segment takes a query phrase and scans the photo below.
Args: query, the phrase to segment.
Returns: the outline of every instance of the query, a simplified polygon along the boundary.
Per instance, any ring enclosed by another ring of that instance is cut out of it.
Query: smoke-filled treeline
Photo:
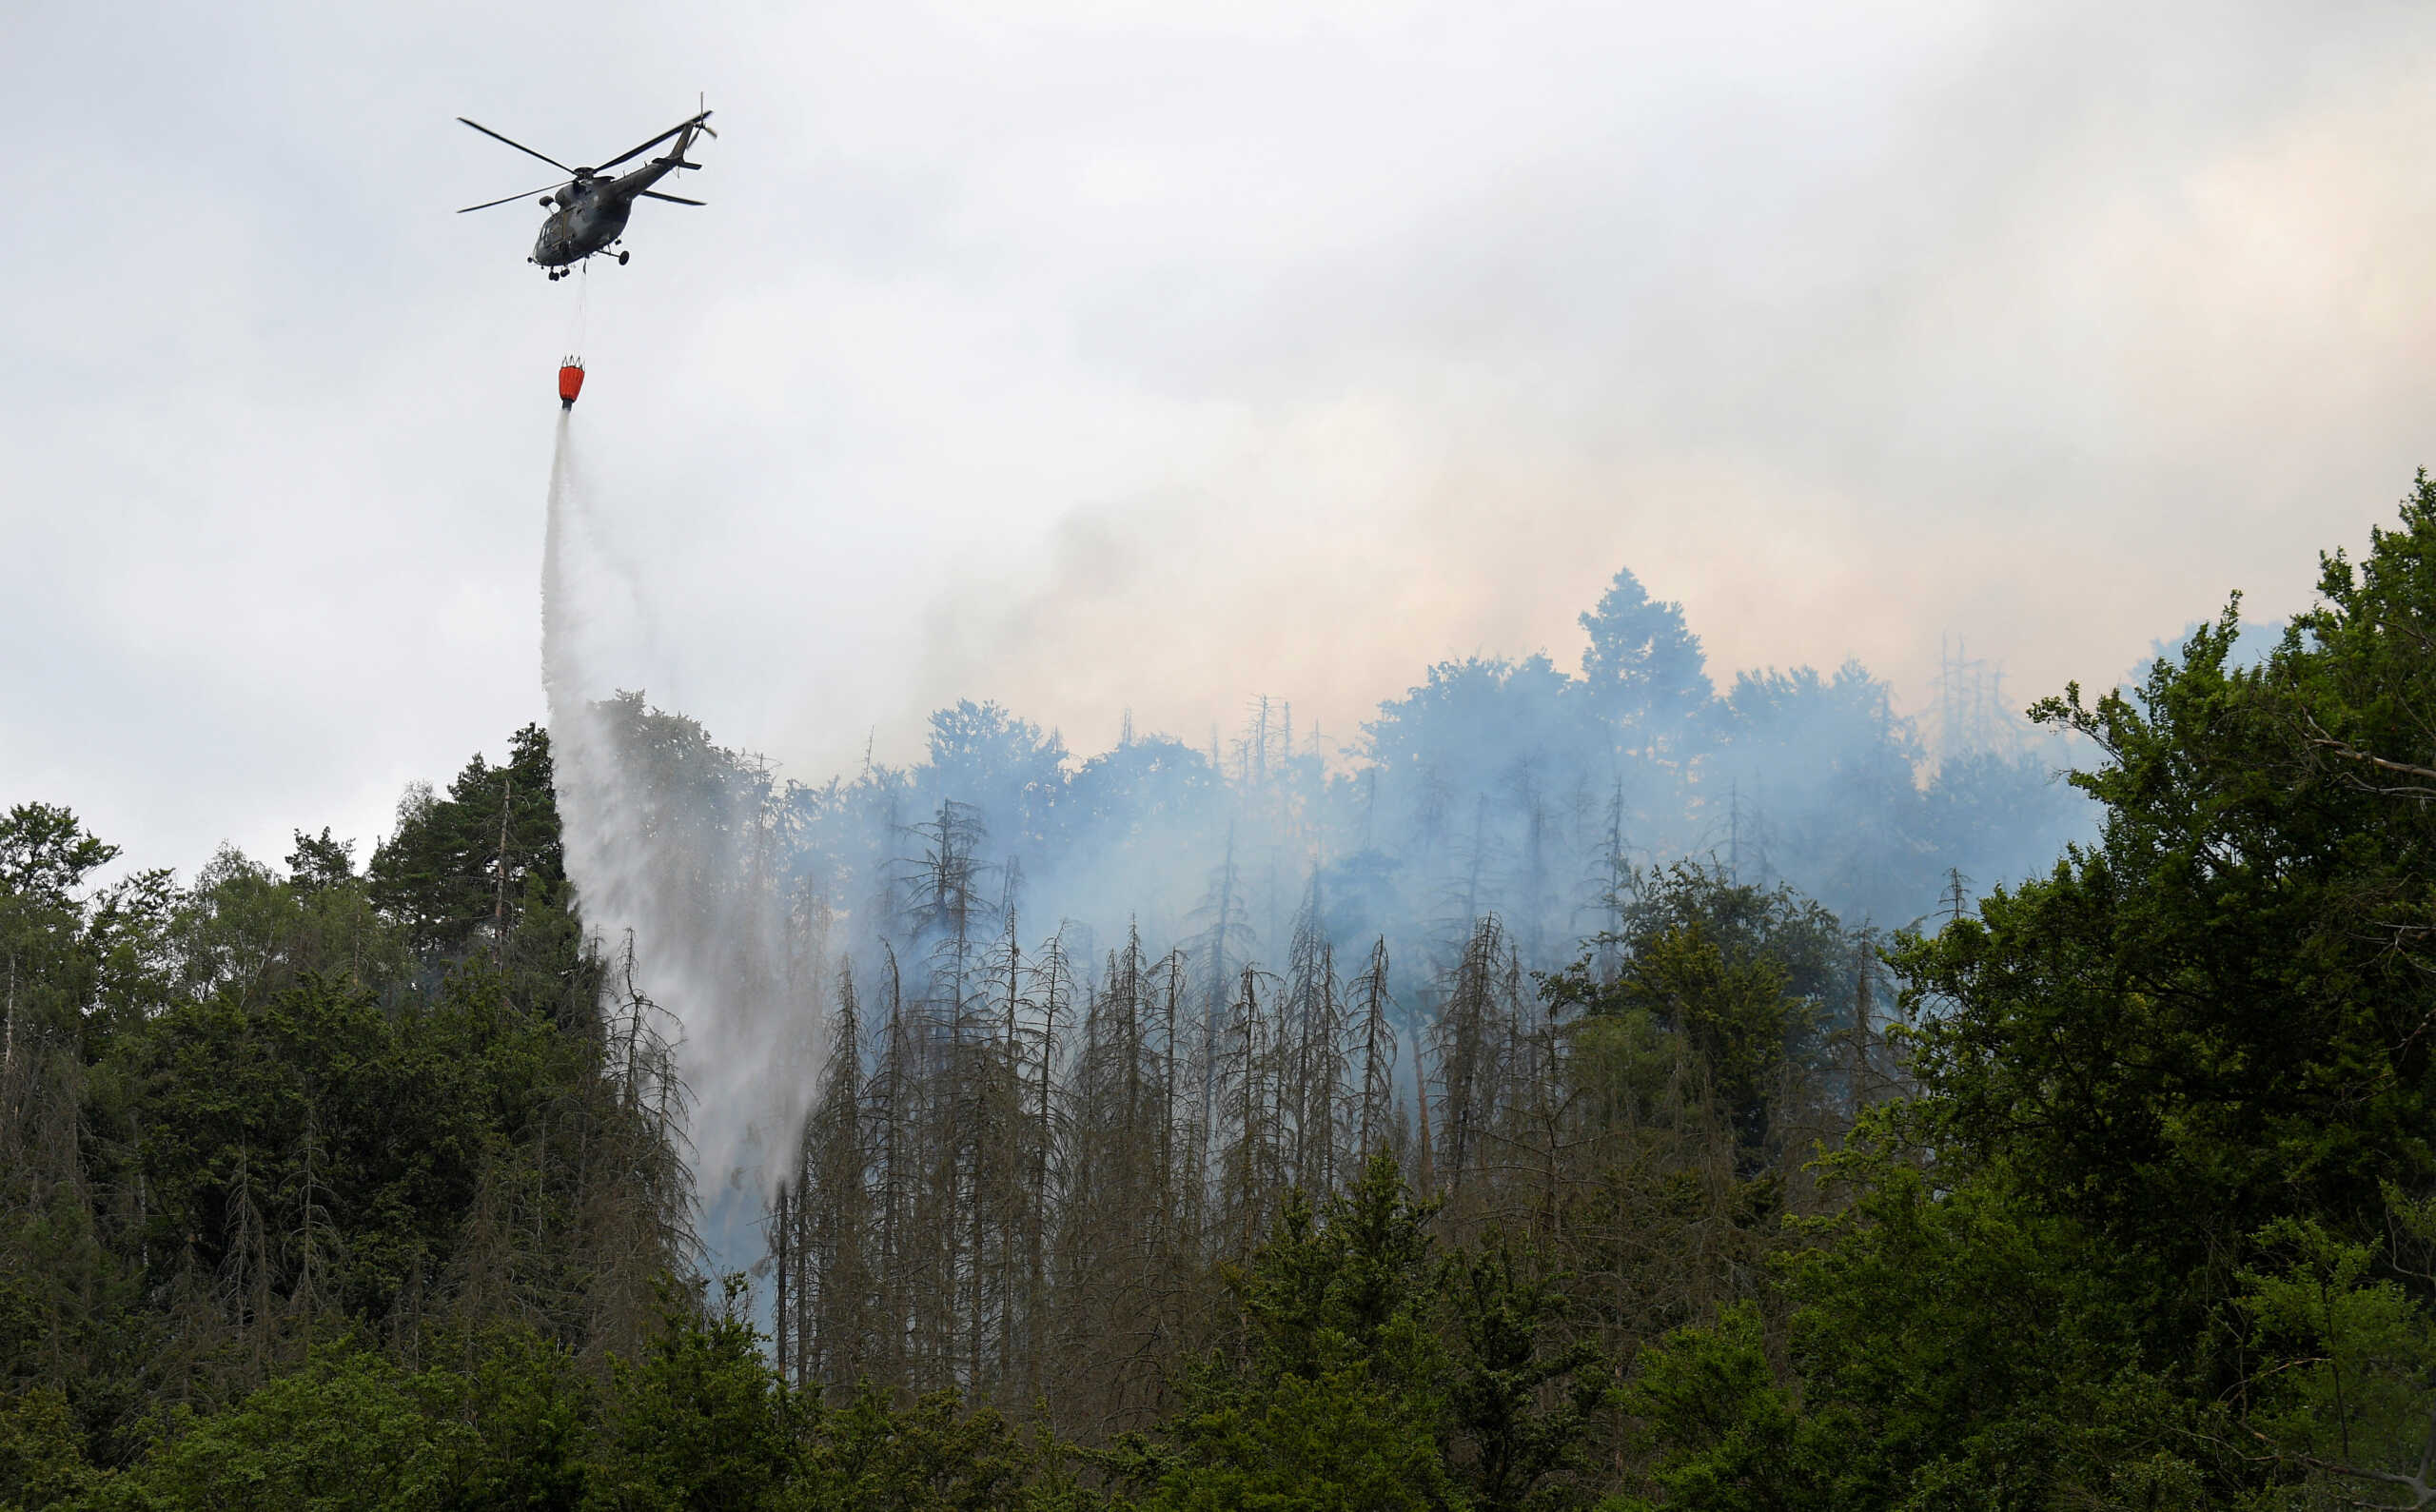
[[[1495,914],[1480,918],[1443,972],[1416,973],[1427,1011],[1404,1029],[1386,944],[1339,964],[1314,891],[1306,891],[1278,972],[1248,961],[1213,979],[1189,945],[1154,954],[1130,932],[1096,962],[1077,961],[1054,935],[1035,952],[1003,929],[954,995],[913,996],[897,970],[862,984],[842,965],[815,1109],[766,1221],[777,1365],[804,1387],[950,1386],[1013,1409],[1045,1403],[1058,1426],[1090,1440],[1152,1424],[1172,1409],[1186,1365],[1233,1327],[1226,1268],[1255,1252],[1305,1194],[1335,1193],[1384,1153],[1437,1208],[1433,1231],[1459,1244],[1498,1236],[1575,1278],[1568,1326],[1604,1350],[1622,1350],[1752,1291],[1771,1224],[1811,1203],[1803,1162],[1901,1084],[1884,1038],[1895,1004],[1869,932],[1848,930],[1819,906],[1685,866],[1640,883],[1592,956],[1549,977],[1525,971],[1520,948]]]
[[[1718,697],[1678,605],[1652,601],[1625,572],[1593,611],[1579,676],[1540,658],[1442,663],[1340,750],[1294,727],[1289,705],[1263,698],[1206,748],[1128,730],[1112,751],[1078,760],[1058,736],[992,705],[966,702],[933,715],[925,760],[804,787],[631,694],[560,715],[562,749],[595,776],[566,794],[571,814],[612,813],[623,861],[600,866],[667,999],[683,1005],[719,1255],[761,1266],[777,1358],[799,1383],[952,1385],[1021,1406],[1057,1381],[1059,1421],[1087,1435],[1154,1420],[1181,1360],[1215,1337],[1221,1264],[1251,1251],[1292,1192],[1327,1193],[1383,1149],[1443,1203],[1445,1230],[1572,1243],[1587,1223],[1636,1230],[1579,1258],[1626,1289],[1658,1286],[1713,1301],[1733,1284],[1697,1264],[1662,1285],[1613,1246],[1677,1247],[1635,1217],[1584,1218],[1578,1185],[1615,1167],[1567,1090],[1583,1026],[1549,1010],[1545,975],[1579,1002],[1650,966],[1657,938],[1694,929],[1680,970],[1725,973],[1727,1009],[1774,1026],[1768,1050],[1685,1059],[1629,1122],[1675,1142],[1649,1178],[1695,1206],[1683,1223],[1723,1248],[1756,1171],[1797,1194],[1801,1152],[1843,1129],[1885,1075],[1873,925],[1958,909],[1965,878],[2027,871],[2070,834],[2077,803],[2009,721],[1947,719],[1945,759],[1929,767],[1919,736],[1865,671],[1747,675]],[[1593,1332],[1612,1345],[1670,1314],[1636,1304]],[[1786,889],[1790,881],[1841,905],[1855,924]]]
[[[1581,619],[1589,643],[1577,675],[1542,657],[1443,662],[1345,742],[1297,730],[1289,703],[1264,697],[1247,705],[1239,728],[1197,742],[1126,730],[1110,751],[1078,757],[1059,736],[993,704],[965,702],[933,715],[924,760],[906,768],[874,764],[817,786],[780,780],[762,761],[719,749],[699,727],[629,694],[560,717],[561,749],[589,751],[603,800],[569,803],[576,833],[592,808],[616,808],[627,861],[601,865],[599,884],[651,902],[616,915],[636,928],[661,996],[688,1001],[689,1063],[705,1104],[699,1142],[714,1179],[776,1182],[824,1070],[820,1026],[835,1018],[839,967],[852,967],[865,1016],[855,1028],[868,1058],[887,1052],[882,989],[901,1003],[916,1053],[971,1041],[985,1020],[1060,1070],[1081,1018],[1051,1028],[1022,986],[1013,1027],[979,1002],[1049,972],[1057,1000],[1101,983],[1112,950],[1169,973],[1181,1045],[1211,1116],[1223,1099],[1214,1073],[1237,1001],[1309,992],[1314,977],[1360,978],[1374,947],[1385,946],[1384,1020],[1409,1042],[1434,1018],[1485,920],[1522,974],[1569,964],[1585,939],[1617,934],[1640,876],[1687,859],[1742,884],[1793,887],[1853,921],[1895,928],[1947,910],[1953,893],[2035,871],[2086,824],[2081,799],[2053,777],[2058,752],[1954,688],[1939,708],[1939,757],[1861,667],[1744,674],[1719,697],[1678,605],[1651,600],[1627,571]]]
[[[1719,696],[1679,605],[1650,599],[1628,571],[1581,620],[1589,640],[1577,674],[1542,656],[1444,661],[1345,740],[1297,731],[1290,704],[1265,697],[1247,705],[1237,727],[1200,740],[1123,733],[1113,749],[1085,758],[1013,711],[967,702],[933,715],[925,760],[777,795],[771,819],[793,874],[859,918],[857,941],[898,943],[936,913],[909,914],[908,873],[929,850],[953,849],[980,904],[1019,906],[1045,926],[1071,920],[1111,933],[1130,916],[1160,948],[1200,936],[1282,965],[1306,887],[1319,881],[1330,940],[1341,948],[1385,933],[1399,957],[1444,966],[1477,919],[1497,913],[1534,962],[1570,955],[1574,941],[1613,925],[1615,901],[1629,869],[1686,857],[1713,858],[1739,881],[1790,884],[1845,915],[1896,925],[1931,913],[1955,869],[1983,886],[2039,869],[2085,824],[2077,796],[2052,780],[2057,751],[2029,745],[2026,725],[1973,707],[1974,685],[1948,687],[1933,714],[1941,750],[1932,763],[1919,730],[1863,667],[1743,673]]]

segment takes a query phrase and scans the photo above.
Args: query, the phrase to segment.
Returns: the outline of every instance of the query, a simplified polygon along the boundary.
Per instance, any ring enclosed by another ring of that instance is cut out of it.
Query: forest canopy
[[[772,1183],[737,1189],[698,1167],[686,1002],[654,1000],[632,942],[585,928],[550,735],[536,727],[408,802],[370,855],[320,829],[273,867],[226,851],[189,881],[134,870],[66,810],[29,800],[0,816],[0,1506],[1925,1508],[2425,1506],[2436,1501],[2436,484],[2423,477],[2362,555],[2323,559],[2319,599],[2261,663],[2236,657],[2237,604],[2132,689],[2043,699],[2033,717],[2088,754],[2070,782],[2099,821],[2076,832],[2014,750],[1925,751],[1865,672],[1754,674],[1719,697],[1679,614],[1624,575],[1593,613],[1580,677],[1537,660],[1448,663],[1380,712],[1353,766],[1333,769],[1267,706],[1232,753],[1146,736],[1092,758],[991,705],[943,711],[921,767],[795,789],[637,697],[600,711],[657,759],[652,840],[706,865],[697,895],[769,899],[703,919],[761,919],[782,949],[758,991],[803,1023],[799,1109]],[[2084,836],[1974,893],[1963,858],[2063,830]],[[1064,901],[1144,899],[1085,933]]]

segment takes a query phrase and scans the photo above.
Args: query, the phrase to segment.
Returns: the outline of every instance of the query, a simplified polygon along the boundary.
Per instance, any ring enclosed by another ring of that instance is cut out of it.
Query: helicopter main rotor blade
[[[571,175],[575,173],[574,169],[549,157],[467,118],[458,117],[461,122],[481,132],[544,162]]]
[[[644,143],[600,164],[595,171],[603,171],[624,162],[675,136],[688,128],[700,125],[710,112],[705,112],[665,131]]]
[[[535,190],[508,196],[480,205],[465,207],[456,213],[465,213],[527,198],[534,194],[559,187],[555,184],[540,187]]]
[[[653,190],[646,189],[638,191],[639,196],[688,206],[706,206],[706,202],[657,192]]]

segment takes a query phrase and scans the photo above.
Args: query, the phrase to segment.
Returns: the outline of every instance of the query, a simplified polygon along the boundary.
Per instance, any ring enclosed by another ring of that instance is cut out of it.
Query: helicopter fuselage
[[[567,276],[572,266],[617,245],[626,228],[637,199],[646,197],[698,208],[704,202],[659,191],[652,187],[678,168],[699,168],[686,154],[697,137],[717,135],[707,124],[711,112],[707,109],[594,167],[566,165],[466,117],[458,118],[464,126],[572,176],[541,196],[539,203],[552,211],[542,226],[528,262],[546,268],[553,282]],[[663,155],[649,158],[623,174],[611,171],[666,143],[673,143]],[[460,214],[493,208],[526,197],[520,193],[464,207]],[[622,264],[630,254],[620,250],[616,259]]]
[[[545,267],[564,267],[604,250],[623,235],[636,199],[682,164],[697,128],[689,127],[680,132],[667,156],[651,159],[633,171],[614,177],[597,177],[585,172],[543,201],[557,206],[542,226],[530,261]]]
[[[559,192],[560,207],[544,221],[535,245],[532,261],[545,267],[566,266],[605,249],[622,234],[632,214],[633,194],[619,194],[614,183],[588,186],[580,192],[572,187]]]

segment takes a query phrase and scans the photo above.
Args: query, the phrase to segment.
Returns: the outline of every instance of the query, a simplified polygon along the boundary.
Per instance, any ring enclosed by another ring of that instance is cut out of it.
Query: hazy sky
[[[2399,5],[1319,6],[17,6],[0,25],[0,138],[15,166],[0,242],[0,797],[69,802],[137,859],[192,869],[224,837],[275,861],[296,825],[372,838],[408,778],[442,778],[540,712],[536,586],[557,358],[580,338],[592,376],[576,418],[630,624],[631,684],[810,778],[861,754],[912,755],[922,712],[953,696],[996,697],[1099,750],[1124,711],[1196,740],[1267,692],[1337,736],[1445,655],[1580,651],[1574,619],[1621,564],[1685,606],[1718,670],[1858,657],[1921,708],[1943,634],[2002,660],[2023,700],[2073,676],[2102,682],[2238,585],[2264,618],[2307,602],[2318,548],[2359,544],[2426,460],[2436,285],[2436,10]],[[524,263],[541,209],[451,210],[547,181],[550,170],[454,124],[464,113],[572,163],[605,158],[686,115],[704,90],[722,132],[680,188],[712,207],[641,206],[627,266],[552,285]]]

